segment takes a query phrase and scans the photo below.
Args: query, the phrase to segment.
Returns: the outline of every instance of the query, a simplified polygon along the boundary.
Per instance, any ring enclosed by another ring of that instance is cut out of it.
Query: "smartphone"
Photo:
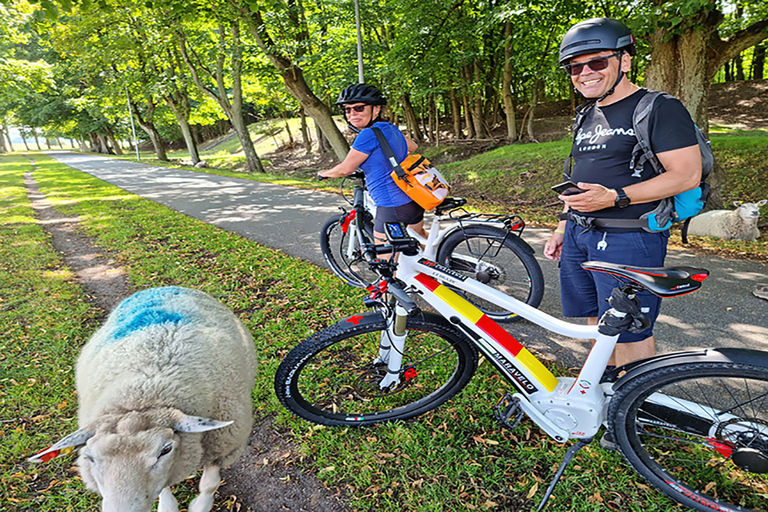
[[[551,187],[551,189],[560,195],[573,195],[585,192],[583,190],[579,189],[576,184],[570,181],[566,181]]]

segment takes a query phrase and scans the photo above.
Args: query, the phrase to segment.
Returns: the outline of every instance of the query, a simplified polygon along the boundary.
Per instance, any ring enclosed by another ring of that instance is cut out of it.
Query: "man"
[[[585,115],[575,135],[572,151],[573,163],[571,179],[582,192],[572,195],[561,195],[566,214],[545,246],[544,256],[560,261],[563,314],[567,317],[586,317],[593,326],[608,307],[606,300],[617,283],[610,275],[582,270],[583,261],[596,260],[645,267],[662,267],[666,253],[668,230],[652,232],[642,228],[611,227],[611,219],[638,219],[655,208],[660,200],[697,187],[701,177],[701,157],[694,126],[689,114],[680,101],[673,98],[658,98],[651,114],[651,146],[666,171],[658,176],[648,164],[640,172],[629,167],[636,140],[632,124],[634,107],[647,92],[629,81],[626,74],[631,69],[631,58],[635,53],[634,40],[628,28],[619,21],[605,18],[597,18],[578,23],[566,33],[560,47],[560,65],[570,75],[574,88],[590,102],[579,109]],[[659,313],[660,299],[648,292],[640,295],[643,310],[652,321],[651,326],[640,334],[623,333],[608,364],[617,366],[656,353],[652,326]],[[585,218],[600,219],[596,222],[586,222]]]

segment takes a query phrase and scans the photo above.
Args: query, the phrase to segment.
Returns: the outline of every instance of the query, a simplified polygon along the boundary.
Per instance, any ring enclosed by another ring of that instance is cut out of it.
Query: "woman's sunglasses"
[[[348,114],[353,111],[359,113],[363,112],[368,105],[366,104],[364,105],[359,105],[347,107],[345,106],[340,107],[340,109],[344,114]]]
[[[622,52],[618,52],[607,56],[599,57],[595,58],[583,63],[577,63],[567,64],[561,67],[566,71],[567,74],[574,76],[581,74],[585,66],[587,66],[593,71],[601,71],[607,68],[609,64],[609,59],[612,57],[622,56]]]

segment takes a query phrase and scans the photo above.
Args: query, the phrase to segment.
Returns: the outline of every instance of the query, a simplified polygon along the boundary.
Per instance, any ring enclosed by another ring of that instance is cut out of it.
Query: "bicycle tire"
[[[408,337],[406,341],[402,375],[410,368],[414,369],[408,380],[387,393],[376,386],[388,369],[382,365],[371,364],[378,353],[381,332],[386,330],[385,320],[378,312],[351,317],[321,331],[301,343],[290,352],[280,364],[275,377],[275,389],[280,402],[297,416],[318,424],[356,426],[413,418],[436,408],[460,392],[469,381],[477,368],[478,356],[477,349],[441,317],[432,313],[407,318]]]
[[[347,258],[345,254],[350,236],[354,236],[352,227],[345,233],[342,228],[343,215],[339,214],[332,217],[327,220],[321,229],[320,242],[321,252],[329,268],[336,275],[346,284],[355,287],[364,288],[379,278],[368,266],[362,256],[358,242],[354,240],[355,257]]]
[[[634,469],[655,487],[672,499],[694,510],[767,510],[768,502],[765,497],[768,490],[768,368],[751,364],[718,361],[674,363],[657,368],[632,378],[619,388],[610,403],[608,416],[613,435],[625,458]],[[729,413],[719,420],[701,419],[708,415],[694,403]],[[745,461],[752,470],[745,469]]]
[[[516,235],[502,229],[490,226],[470,225],[451,233],[440,245],[437,258],[438,263],[451,269],[478,280],[504,293],[535,307],[541,303],[544,291],[544,279],[542,271],[530,247]],[[512,322],[521,319],[518,315],[462,290],[453,289],[477,307],[493,320],[499,322]]]

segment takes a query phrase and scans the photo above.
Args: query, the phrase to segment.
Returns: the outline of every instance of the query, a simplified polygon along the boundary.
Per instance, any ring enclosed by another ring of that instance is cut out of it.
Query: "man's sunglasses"
[[[585,66],[587,66],[593,71],[601,71],[607,68],[609,64],[609,59],[612,57],[620,57],[623,52],[617,52],[610,55],[595,58],[583,63],[570,63],[562,66],[566,73],[573,76],[581,74]]]
[[[368,105],[364,104],[365,105],[359,105],[347,107],[345,106],[340,107],[340,109],[344,114],[348,114],[353,111],[359,113],[363,112]]]

